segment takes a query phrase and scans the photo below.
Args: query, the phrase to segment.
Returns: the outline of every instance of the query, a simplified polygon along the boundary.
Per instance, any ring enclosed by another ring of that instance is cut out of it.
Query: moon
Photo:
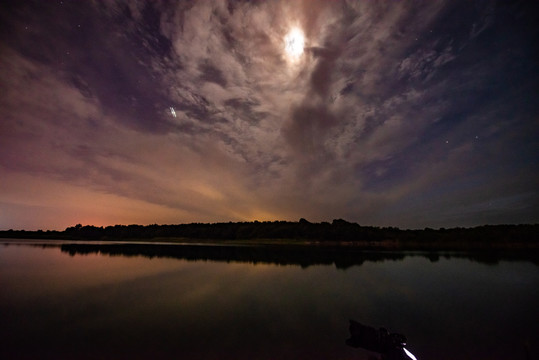
[[[284,39],[285,47],[285,51],[288,56],[292,59],[297,59],[303,54],[304,48],[304,35],[302,31],[298,28],[292,28],[287,34]]]

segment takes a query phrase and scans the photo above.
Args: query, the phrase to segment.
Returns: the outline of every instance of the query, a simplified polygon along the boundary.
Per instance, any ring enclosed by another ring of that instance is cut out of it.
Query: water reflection
[[[441,256],[435,263],[422,255],[392,254],[388,257],[356,254],[347,262],[334,257],[308,259],[301,251],[280,259],[275,253],[259,254],[257,249],[218,249],[204,253],[177,253],[146,247],[108,247],[75,248],[64,243],[62,247],[0,246],[0,359],[145,359],[149,358],[226,359],[371,359],[374,353],[345,346],[350,318],[359,319],[366,324],[383,325],[405,334],[410,342],[407,348],[420,359],[526,359],[526,351],[532,356],[539,354],[539,329],[538,325],[539,275],[538,267],[530,262],[501,262],[492,267],[462,258]],[[255,258],[249,259],[243,251],[253,251]]]
[[[242,262],[255,264],[260,263],[282,265],[298,265],[304,268],[315,265],[333,265],[340,269],[346,269],[352,266],[362,265],[365,261],[378,262],[389,260],[403,260],[408,256],[420,256],[428,258],[432,262],[437,262],[441,257],[446,259],[455,258],[466,258],[481,263],[492,265],[497,265],[501,260],[530,261],[539,265],[539,258],[528,251],[498,252],[500,251],[467,253],[392,252],[376,251],[365,251],[352,247],[326,246],[305,246],[299,245],[277,246],[247,245],[243,246],[235,245],[192,245],[132,243],[122,244],[108,244],[104,243],[96,244],[89,243],[81,244],[72,243],[61,245],[62,251],[71,255],[96,254],[131,256],[160,257],[173,258],[194,261],[198,260],[211,261]]]

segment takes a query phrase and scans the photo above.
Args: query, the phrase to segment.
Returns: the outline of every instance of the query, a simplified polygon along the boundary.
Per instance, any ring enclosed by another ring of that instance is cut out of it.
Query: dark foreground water
[[[419,359],[539,359],[539,269],[535,254],[505,256],[497,254],[471,258],[461,254],[446,256],[427,254],[342,252],[334,249],[309,251],[293,248],[286,251],[257,247],[134,245],[123,244],[35,246],[10,244],[0,246],[0,358],[5,359],[319,359],[371,359],[377,354],[346,346],[349,319],[406,334],[409,350]]]

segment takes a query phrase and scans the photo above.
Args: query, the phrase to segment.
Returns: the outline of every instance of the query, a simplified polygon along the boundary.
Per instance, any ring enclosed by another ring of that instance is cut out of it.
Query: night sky
[[[78,223],[94,225],[283,220],[329,221],[339,218],[368,225],[408,228],[470,226],[487,224],[539,222],[539,19],[536,1],[298,1],[3,1],[0,6],[0,229],[63,229]]]

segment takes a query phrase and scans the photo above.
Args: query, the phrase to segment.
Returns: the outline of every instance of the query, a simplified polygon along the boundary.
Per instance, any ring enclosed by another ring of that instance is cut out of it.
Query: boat
[[[381,360],[417,360],[413,354],[405,348],[407,339],[403,334],[397,333],[390,333],[387,329],[382,327],[377,329],[373,327],[362,324],[354,320],[350,320],[349,328],[350,334],[350,338],[346,340],[346,344],[355,348],[362,348],[366,350],[376,352],[381,354]]]

